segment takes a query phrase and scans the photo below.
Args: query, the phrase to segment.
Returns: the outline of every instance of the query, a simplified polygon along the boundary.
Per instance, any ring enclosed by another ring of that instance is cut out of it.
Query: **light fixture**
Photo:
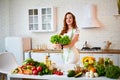
[[[92,28],[101,27],[101,24],[97,17],[97,6],[93,4],[88,4],[90,5],[86,5],[84,10],[83,13],[84,11],[83,15],[84,13],[83,19],[80,26],[82,28]]]

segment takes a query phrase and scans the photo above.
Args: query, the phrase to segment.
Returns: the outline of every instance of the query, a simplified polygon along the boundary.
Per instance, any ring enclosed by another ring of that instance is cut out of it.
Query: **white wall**
[[[120,17],[117,18],[117,19],[112,15],[117,14],[117,4],[116,6],[117,0],[10,0],[9,3],[10,14],[9,15],[10,21],[9,19],[10,36],[31,36],[33,40],[33,48],[36,48],[36,46],[42,43],[47,43],[51,48],[51,43],[49,42],[50,36],[50,35],[58,33],[62,27],[63,23],[63,20],[65,13],[69,11],[73,13],[74,13],[75,17],[76,16],[78,27],[82,21],[82,17],[83,15],[82,10],[85,5],[88,4],[92,3],[97,5],[98,9],[98,17],[101,22],[103,25],[104,26],[100,28],[90,29],[80,29],[80,40],[77,45],[80,49],[82,47],[85,41],[89,41],[87,42],[92,46],[98,46],[103,47],[104,43],[104,41],[106,41],[108,40],[112,42],[112,44],[111,48],[120,49]],[[28,9],[30,8],[39,7],[42,6],[53,6],[57,7],[57,26],[57,30],[56,32],[42,33],[33,33],[29,32],[28,27]]]
[[[4,38],[9,35],[9,4],[8,0],[0,0],[0,52],[5,51],[4,44]]]

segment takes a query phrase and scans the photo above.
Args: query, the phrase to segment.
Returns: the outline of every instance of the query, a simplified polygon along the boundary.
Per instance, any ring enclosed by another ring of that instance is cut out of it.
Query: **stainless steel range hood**
[[[101,27],[102,26],[100,22],[97,17],[97,6],[93,4],[88,4],[90,5],[85,6],[83,19],[80,26],[82,28],[92,28]]]

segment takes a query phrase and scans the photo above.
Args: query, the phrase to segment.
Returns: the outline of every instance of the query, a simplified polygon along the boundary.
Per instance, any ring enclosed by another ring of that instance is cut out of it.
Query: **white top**
[[[75,60],[79,58],[79,54],[75,54],[76,51],[76,48],[74,46],[72,48],[65,48],[63,49],[63,59],[65,64],[73,64],[75,62]],[[70,39],[71,38],[72,39],[74,37],[75,34],[79,34],[79,30],[77,29],[73,29],[63,35],[68,35]],[[75,49],[73,50],[73,49]],[[75,50],[75,51],[74,50]]]

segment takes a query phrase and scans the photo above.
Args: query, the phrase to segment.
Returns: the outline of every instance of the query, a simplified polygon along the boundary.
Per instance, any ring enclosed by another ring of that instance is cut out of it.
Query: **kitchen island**
[[[37,80],[35,79],[40,80],[120,80],[120,79],[112,79],[104,77],[90,78],[84,77],[80,77],[76,78],[72,77],[70,78],[65,75],[60,76],[56,75],[45,75],[41,76],[37,75],[31,75],[17,74],[9,74],[8,77],[8,79],[6,80],[10,80],[15,78],[16,79],[28,79]]]
[[[79,50],[78,48],[80,55],[80,59],[79,63],[82,67],[82,65],[81,61],[82,57],[87,56],[94,56],[96,59],[97,61],[99,58],[100,57],[107,58],[108,57],[112,59],[115,65],[118,65],[120,68],[120,50],[119,49],[115,49],[103,50]],[[56,63],[58,63],[63,64],[62,55],[63,51],[61,50],[48,49],[46,50],[31,50],[27,52],[26,51],[24,56],[26,57],[24,59],[28,58],[32,58],[36,60],[41,61],[43,62],[45,59],[45,57],[46,55],[50,56],[51,60],[55,62]]]
[[[97,77],[93,78],[85,77],[84,75],[80,77],[77,78],[73,77],[67,77],[67,72],[66,72],[67,70],[63,72],[63,75],[54,75],[56,74],[48,75],[42,75],[44,76],[36,75],[32,75],[16,74],[8,74],[8,80],[11,80],[13,78],[28,79],[31,79],[36,80],[34,79],[41,80],[120,80],[120,78],[118,79],[112,79],[105,77]],[[65,65],[60,62],[60,60],[59,60],[62,53],[62,50],[47,50],[43,51],[40,51],[36,52],[38,51],[34,52],[34,51],[27,52],[24,54],[28,54],[34,59],[40,58],[39,59],[38,61],[42,62],[41,60],[43,59],[43,62],[45,57],[47,55],[49,55],[52,61],[57,61],[54,63],[60,63],[60,66],[64,67]],[[95,58],[102,57],[100,56],[105,57],[109,57],[113,59],[113,58],[117,60],[115,61],[118,61],[118,63],[115,62],[115,64],[119,64],[119,56],[117,55],[120,55],[120,54],[119,50],[111,50],[107,51],[105,50],[103,51],[80,51],[80,58],[83,58],[81,57],[88,55],[86,56],[90,55],[88,56],[94,56]],[[63,70],[68,69],[69,71],[68,67],[70,65],[67,65],[67,67]],[[82,65],[81,63],[80,61],[80,65]],[[117,56],[118,58],[116,58]],[[35,56],[36,55],[38,56]]]

